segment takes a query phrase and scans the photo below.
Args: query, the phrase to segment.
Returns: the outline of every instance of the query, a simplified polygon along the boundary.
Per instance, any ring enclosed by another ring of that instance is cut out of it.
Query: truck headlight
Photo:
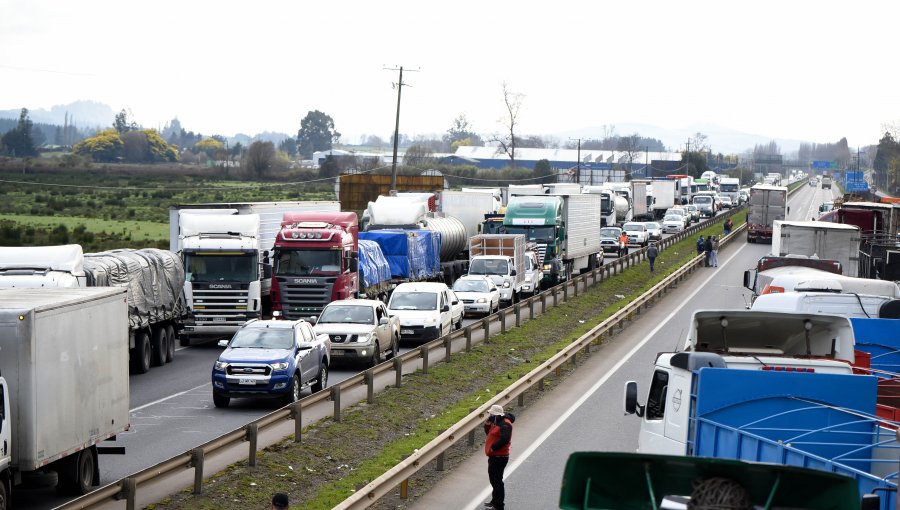
[[[436,322],[436,319],[433,317],[428,317],[424,319],[424,323],[427,324],[432,324]]]
[[[550,264],[544,264],[543,269],[545,270],[549,270],[551,269]]]
[[[485,303],[487,302],[486,298],[480,298],[475,302],[480,303]]]
[[[275,371],[283,371],[287,369],[289,364],[286,362],[280,362],[278,363],[272,363],[271,366],[274,372]]]
[[[225,362],[217,361],[216,361],[214,366],[214,370],[219,371],[225,371],[227,368],[229,364]]]
[[[357,335],[357,342],[368,342],[371,338],[371,334],[361,334]]]
[[[509,288],[510,286],[510,282],[506,281],[503,283],[503,287],[505,288]]]

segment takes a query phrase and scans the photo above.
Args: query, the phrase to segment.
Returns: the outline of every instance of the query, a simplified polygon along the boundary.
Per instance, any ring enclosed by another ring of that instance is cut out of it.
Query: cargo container
[[[842,266],[842,274],[853,277],[858,276],[860,242],[861,238],[860,230],[857,226],[815,221],[789,221],[777,220],[773,222],[772,235],[772,247],[771,254],[775,256],[802,255],[823,259],[837,260]]]
[[[747,238],[748,242],[771,242],[773,225],[776,220],[785,220],[787,212],[787,187],[768,185],[756,185],[751,188],[749,203],[749,209],[747,219],[748,228]]]

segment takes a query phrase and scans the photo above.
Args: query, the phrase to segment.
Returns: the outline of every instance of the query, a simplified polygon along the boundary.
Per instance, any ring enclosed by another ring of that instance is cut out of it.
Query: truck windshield
[[[229,346],[231,348],[251,348],[274,349],[290,349],[293,345],[293,329],[287,328],[243,328],[236,332]]]
[[[390,301],[389,308],[393,310],[437,310],[437,294],[432,292],[403,292],[399,293],[395,292],[392,296]]]
[[[720,191],[725,192],[734,192],[738,191],[738,184],[721,184],[720,187]]]
[[[610,214],[612,211],[612,202],[609,196],[605,195],[601,195],[601,214],[606,215]]]
[[[469,269],[469,274],[476,275],[507,275],[509,272],[509,265],[507,260],[501,259],[481,259],[477,258],[471,261]]]
[[[505,226],[505,233],[510,234],[522,234],[526,236],[526,240],[530,241],[547,242],[551,242],[554,240],[555,228],[551,226],[531,227],[521,227]]]
[[[329,305],[324,309],[317,322],[318,324],[325,323],[374,324],[374,319],[373,310],[370,306],[350,305]]]
[[[243,282],[257,281],[259,273],[256,253],[227,254],[218,254],[210,252],[198,253],[184,252],[184,263],[186,274],[186,280],[192,282],[219,282],[224,281]]]
[[[341,272],[341,252],[337,250],[283,250],[276,252],[274,271],[276,275],[285,276],[303,276],[337,274]]]
[[[621,232],[617,229],[611,228],[601,228],[600,231],[600,238],[618,238]]]

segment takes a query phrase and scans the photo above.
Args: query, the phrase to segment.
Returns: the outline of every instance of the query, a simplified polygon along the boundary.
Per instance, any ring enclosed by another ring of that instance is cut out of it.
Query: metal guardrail
[[[138,488],[179,471],[194,468],[193,494],[202,494],[204,459],[209,455],[245,442],[249,442],[248,463],[255,467],[259,433],[285,420],[294,420],[294,442],[302,442],[302,410],[329,400],[333,402],[333,420],[341,421],[341,393],[366,384],[368,402],[373,403],[376,377],[387,372],[394,372],[397,387],[401,386],[405,368],[411,364],[416,371],[420,359],[423,371],[427,372],[430,358],[435,351],[444,357],[433,362],[449,359],[453,351],[471,351],[475,331],[481,330],[485,342],[494,334],[505,333],[510,326],[518,326],[522,323],[524,310],[529,309],[528,319],[536,318],[535,307],[540,303],[540,314],[544,314],[552,298],[552,306],[558,306],[560,298],[565,301],[572,295],[577,296],[592,286],[645,260],[645,247],[559,284],[536,295],[520,301],[481,320],[357,374],[325,390],[315,393],[190,450],[102,487],[56,508],[60,510],[91,509],[115,500],[126,500],[126,510],[134,510]],[[744,209],[734,208],[730,213],[713,217],[658,242],[660,249],[664,249]],[[628,316],[646,303],[646,293],[592,330],[593,331],[617,317]],[[652,292],[665,283],[683,279],[686,267],[694,268],[697,258],[647,292]],[[555,362],[563,352],[569,352],[571,346],[547,362]],[[497,403],[503,392],[490,402]],[[522,384],[520,379],[511,388]],[[737,229],[726,239],[732,239]],[[515,324],[509,324],[511,314]],[[575,345],[585,345],[576,341]]]
[[[578,353],[601,341],[603,337],[616,327],[622,326],[667,291],[690,274],[703,263],[704,255],[698,255],[627,305],[574,341],[558,353],[506,388],[424,446],[414,451],[411,455],[333,508],[337,510],[364,509],[406,481],[431,461],[436,460],[447,450],[464,437],[469,437],[470,444],[474,442],[473,432],[484,424],[487,411],[494,404],[504,405],[516,398],[521,398],[526,391],[537,385],[543,386],[543,379],[554,372],[566,362],[575,361]],[[722,246],[729,243],[747,227],[743,224],[721,239]],[[691,234],[685,231],[678,241]]]

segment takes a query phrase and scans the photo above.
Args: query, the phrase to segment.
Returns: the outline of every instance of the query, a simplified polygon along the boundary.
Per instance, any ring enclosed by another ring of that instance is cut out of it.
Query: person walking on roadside
[[[711,267],[712,242],[713,236],[710,236],[706,239],[704,247],[705,259],[705,267]]]
[[[718,251],[720,243],[718,239],[714,236],[712,236],[710,256],[710,262],[712,267],[718,267]]]
[[[503,510],[505,502],[505,488],[503,480],[504,471],[508,463],[514,418],[511,413],[505,413],[502,406],[494,404],[489,410],[489,415],[484,425],[484,429],[487,436],[485,444],[485,453],[488,459],[488,474],[490,483],[492,487],[492,499],[484,505],[486,510]]]
[[[555,253],[549,261],[550,271],[551,286],[555,286],[560,282],[559,278],[561,266],[559,261]]]
[[[697,255],[699,255],[703,253],[705,248],[705,241],[703,236],[701,235],[697,241],[696,246],[697,251]]]
[[[654,272],[654,267],[656,258],[659,254],[659,250],[656,243],[651,243],[647,249],[646,254],[648,259],[651,272]]]
[[[272,510],[289,510],[289,498],[287,494],[278,492],[274,494],[272,498],[271,505]]]

